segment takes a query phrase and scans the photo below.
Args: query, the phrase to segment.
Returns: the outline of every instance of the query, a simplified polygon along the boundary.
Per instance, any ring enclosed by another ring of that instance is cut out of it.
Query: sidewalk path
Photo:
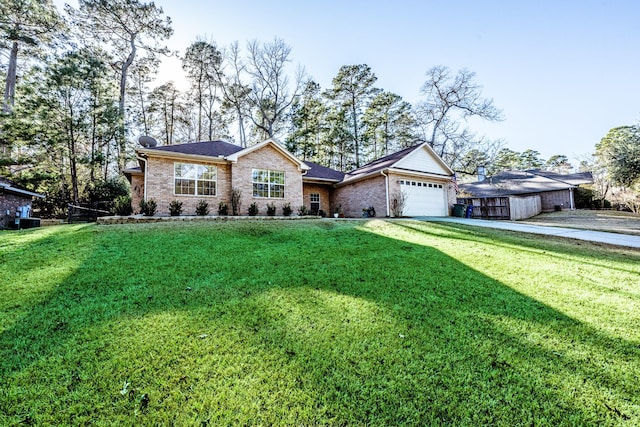
[[[420,217],[414,219],[437,222],[446,222],[463,224],[480,227],[485,227],[536,234],[557,236],[581,240],[636,248],[640,248],[640,236],[605,232],[566,228],[526,224],[510,221],[496,221],[472,219],[453,217]]]

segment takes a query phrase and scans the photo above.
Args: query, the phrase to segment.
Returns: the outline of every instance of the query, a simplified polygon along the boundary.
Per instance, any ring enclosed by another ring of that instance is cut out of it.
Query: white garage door
[[[409,216],[448,216],[448,205],[445,186],[441,183],[419,180],[400,180],[401,189],[407,196],[406,206],[403,214]]]

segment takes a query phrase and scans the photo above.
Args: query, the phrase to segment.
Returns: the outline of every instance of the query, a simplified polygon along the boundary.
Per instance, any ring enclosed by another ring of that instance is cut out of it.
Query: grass
[[[109,226],[83,225],[64,226],[0,233],[0,425],[554,425],[636,425],[640,423],[640,257],[638,251],[447,224],[378,220],[156,224]]]

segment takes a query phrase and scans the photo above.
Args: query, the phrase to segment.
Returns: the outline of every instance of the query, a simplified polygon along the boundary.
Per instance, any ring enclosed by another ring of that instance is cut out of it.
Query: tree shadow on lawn
[[[606,249],[609,255],[613,254],[619,259],[630,265],[640,265],[640,251],[636,248],[611,245],[603,243],[591,242],[564,237],[532,234],[500,229],[480,228],[469,225],[459,224],[428,222],[438,227],[428,227],[424,221],[393,221],[395,225],[426,235],[459,241],[482,242],[501,247],[512,248],[537,254],[544,252],[554,257],[561,257],[568,260],[579,260],[581,264],[591,265],[595,267],[602,267],[628,273],[639,273],[640,269],[614,267],[598,261],[596,257],[580,257],[576,255],[576,246],[592,252],[602,248]],[[549,250],[549,243],[553,243],[553,248]],[[542,236],[544,244],[540,245]],[[498,242],[494,236],[499,236]]]
[[[500,283],[432,247],[377,235],[349,225],[298,228],[253,224],[240,236],[233,233],[234,225],[195,228],[191,233],[174,232],[172,259],[148,256],[159,250],[141,227],[116,241],[106,228],[98,232],[94,256],[84,262],[95,271],[80,268],[0,336],[0,378],[5,386],[0,393],[0,409],[12,423],[29,414],[36,422],[129,422],[137,411],[144,423],[209,421],[213,423],[433,425],[438,424],[567,425],[614,424],[639,418],[636,382],[640,352],[635,344],[602,333]],[[147,409],[140,406],[141,392],[153,398]],[[120,393],[126,379],[137,392]]]

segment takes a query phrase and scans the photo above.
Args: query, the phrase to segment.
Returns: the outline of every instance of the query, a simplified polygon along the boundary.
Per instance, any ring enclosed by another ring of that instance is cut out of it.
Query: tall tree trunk
[[[3,109],[3,113],[11,113],[14,104],[17,70],[17,59],[19,47],[18,42],[14,41],[11,48],[7,73],[6,85],[5,86]]]
[[[354,131],[354,144],[356,168],[360,168],[359,145],[359,141],[357,121],[357,115],[356,117],[357,112],[355,103],[356,101],[354,96],[352,102],[353,127]]]
[[[129,42],[131,50],[126,60],[121,67],[120,87],[119,110],[120,124],[118,138],[118,169],[120,173],[125,168],[126,156],[125,108],[126,90],[126,86],[128,70],[135,58],[136,53],[135,38],[132,36]]]

